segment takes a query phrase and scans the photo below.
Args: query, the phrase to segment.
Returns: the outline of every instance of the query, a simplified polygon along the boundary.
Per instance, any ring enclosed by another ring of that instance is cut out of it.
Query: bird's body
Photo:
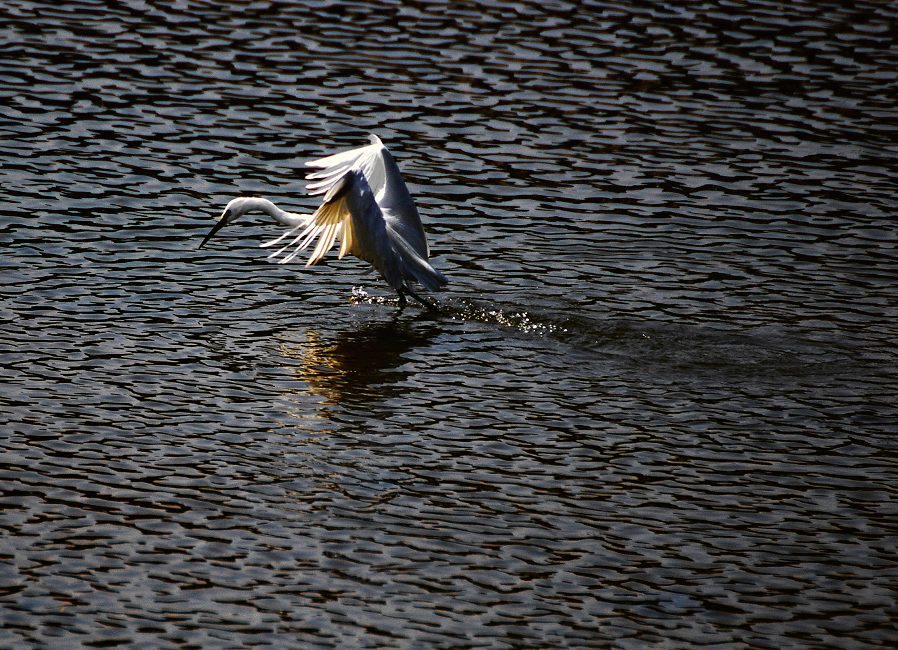
[[[279,258],[281,263],[289,262],[317,240],[306,266],[317,264],[339,238],[340,242],[339,258],[349,253],[370,263],[399,295],[402,303],[406,292],[427,306],[408,285],[413,281],[432,291],[441,288],[449,281],[429,263],[429,251],[419,214],[392,155],[376,135],[371,135],[369,145],[305,163],[316,170],[306,177],[312,182],[306,187],[311,195],[324,195],[322,204],[313,215],[285,212],[266,199],[255,197],[240,197],[230,202],[217,223],[202,242],[200,248],[222,227],[248,212],[264,212],[291,229],[278,238],[261,245],[269,248],[288,241],[269,256]]]

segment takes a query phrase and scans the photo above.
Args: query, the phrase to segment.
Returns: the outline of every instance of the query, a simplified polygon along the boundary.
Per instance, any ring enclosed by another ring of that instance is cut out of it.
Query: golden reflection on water
[[[306,329],[304,340],[279,343],[279,351],[288,362],[296,379],[306,385],[311,393],[324,399],[327,403],[357,405],[393,397],[404,391],[400,383],[411,374],[403,369],[412,350],[428,345],[438,330],[432,324],[396,320],[381,322],[365,323],[358,327],[327,335],[313,329]]]

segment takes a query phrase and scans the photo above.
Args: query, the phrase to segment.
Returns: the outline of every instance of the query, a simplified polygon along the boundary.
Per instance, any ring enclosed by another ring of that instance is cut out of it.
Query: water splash
[[[382,305],[399,306],[399,301],[397,297],[383,296],[374,296],[370,294],[362,287],[353,287],[349,300],[351,304],[361,304]]]
[[[508,328],[527,334],[541,336],[549,336],[567,333],[567,328],[542,317],[533,315],[526,311],[505,310],[500,308],[484,307],[468,303],[457,308],[449,309],[442,307],[451,319],[486,323]]]
[[[462,301],[456,304],[450,301],[436,303],[443,316],[456,321],[469,321],[495,325],[531,335],[542,336],[560,335],[568,332],[568,328],[545,317],[535,315],[526,311],[509,310],[495,307],[478,305],[468,301]],[[368,293],[364,287],[353,287],[349,300],[353,304],[383,305],[399,307],[399,300],[392,296],[375,296]]]

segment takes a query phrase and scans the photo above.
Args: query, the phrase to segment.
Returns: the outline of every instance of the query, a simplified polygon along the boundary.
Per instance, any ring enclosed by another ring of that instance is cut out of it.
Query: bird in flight
[[[283,211],[267,199],[256,197],[238,197],[228,203],[220,218],[200,244],[200,249],[222,228],[248,212],[264,212],[289,229],[277,239],[263,243],[261,247],[275,247],[287,241],[268,256],[286,264],[318,240],[305,266],[316,265],[339,238],[340,242],[339,259],[348,253],[370,263],[398,294],[401,306],[406,304],[406,293],[429,309],[436,309],[433,304],[419,296],[409,285],[414,282],[433,292],[447,284],[447,278],[429,263],[429,249],[419,214],[393,156],[379,138],[372,133],[369,145],[304,163],[315,170],[307,176],[307,191],[312,195],[324,195],[322,205],[311,215]]]

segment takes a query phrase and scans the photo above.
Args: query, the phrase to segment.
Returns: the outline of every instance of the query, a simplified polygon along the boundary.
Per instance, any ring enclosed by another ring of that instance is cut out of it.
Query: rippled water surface
[[[894,2],[468,3],[12,2],[0,7],[0,368],[0,647],[68,647],[872,647],[898,644],[898,353],[898,180],[898,7]],[[423,213],[435,264],[452,282],[437,298],[443,315],[398,306],[387,285],[354,258],[315,267],[272,264],[257,245],[281,232],[263,216],[241,220],[201,250],[195,249],[228,198],[261,194],[294,211],[316,206],[304,193],[303,161],[362,144],[374,131],[394,152]]]

